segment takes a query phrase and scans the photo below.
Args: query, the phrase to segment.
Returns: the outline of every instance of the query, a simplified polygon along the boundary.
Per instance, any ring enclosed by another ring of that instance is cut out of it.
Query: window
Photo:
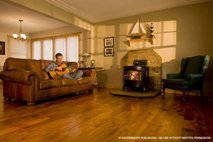
[[[44,40],[42,44],[43,44],[43,55],[42,59],[48,60],[52,60],[53,59],[52,54],[52,40],[50,39],[48,40]]]
[[[40,59],[53,60],[56,53],[62,53],[64,61],[71,61],[78,62],[78,58],[79,42],[79,37],[78,35],[74,35],[72,36],[64,37],[60,37],[49,39],[38,40],[32,41],[32,58],[35,59]]]
[[[71,61],[78,62],[78,37],[76,36],[70,36],[72,37],[68,37],[67,40],[67,61]]]
[[[55,41],[55,53],[62,53],[63,55],[63,59],[66,60],[66,49],[65,42],[66,42],[65,38],[56,38]]]
[[[32,53],[33,57],[31,58],[36,59],[41,59],[41,41],[34,41],[32,45],[32,47],[33,55]]]

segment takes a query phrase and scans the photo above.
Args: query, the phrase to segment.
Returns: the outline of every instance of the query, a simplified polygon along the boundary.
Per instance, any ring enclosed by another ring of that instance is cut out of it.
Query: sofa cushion
[[[62,80],[62,85],[65,86],[78,85],[78,81],[77,80],[73,80],[64,78]]]
[[[27,59],[23,59],[11,58],[7,58],[4,64],[4,70],[29,70],[29,67],[27,62],[28,60]]]
[[[44,69],[46,66],[52,62],[54,61],[46,60],[40,60],[41,64],[41,68],[43,72],[44,80],[51,79],[51,76],[50,78],[49,73],[45,72]]]
[[[38,74],[36,75],[38,75],[40,80],[44,80],[44,76],[43,73],[41,66],[41,64],[39,60],[29,60],[27,61],[28,63],[31,71],[32,71],[36,73]]]
[[[80,84],[84,84],[91,83],[92,80],[91,77],[83,77],[82,79],[77,82]]]
[[[62,85],[62,81],[60,80],[47,79],[49,80],[44,80],[40,82],[40,89],[44,89],[55,88],[63,86]]]
[[[78,63],[76,62],[66,62],[68,61],[64,62],[65,64],[73,69],[78,68]]]

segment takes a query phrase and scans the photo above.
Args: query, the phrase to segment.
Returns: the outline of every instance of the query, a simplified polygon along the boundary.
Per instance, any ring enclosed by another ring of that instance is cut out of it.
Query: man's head
[[[61,64],[63,60],[63,55],[61,53],[57,53],[55,56],[56,60],[57,63]]]

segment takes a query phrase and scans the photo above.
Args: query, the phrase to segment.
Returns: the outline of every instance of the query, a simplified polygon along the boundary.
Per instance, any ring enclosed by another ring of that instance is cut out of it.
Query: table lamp
[[[90,53],[84,52],[86,53],[83,53],[82,57],[85,57],[85,67],[87,67],[87,60],[89,56],[90,58]]]

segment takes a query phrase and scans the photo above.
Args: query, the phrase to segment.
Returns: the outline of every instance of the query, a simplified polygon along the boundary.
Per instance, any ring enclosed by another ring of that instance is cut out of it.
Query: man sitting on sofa
[[[63,55],[61,53],[57,53],[55,56],[56,60],[55,62],[51,62],[50,64],[46,66],[44,70],[47,72],[49,72],[49,73],[53,71],[53,72],[56,71],[62,72],[63,70],[63,68],[61,66],[66,63],[63,63]],[[64,74],[62,74],[61,78],[66,78],[75,80],[79,80],[82,79],[83,73],[83,71],[76,69],[74,70],[76,71],[71,71]],[[65,68],[70,68],[70,66],[69,66]]]

